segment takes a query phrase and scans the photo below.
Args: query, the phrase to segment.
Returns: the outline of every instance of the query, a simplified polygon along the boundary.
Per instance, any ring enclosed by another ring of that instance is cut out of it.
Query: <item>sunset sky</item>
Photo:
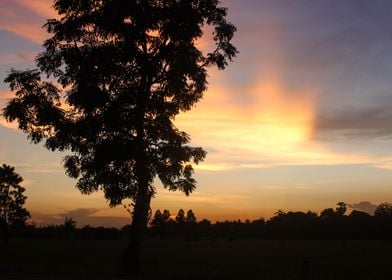
[[[229,19],[238,29],[233,43],[241,53],[225,71],[209,70],[209,88],[201,102],[194,108],[176,119],[177,126],[191,135],[193,145],[203,147],[208,153],[205,162],[196,167],[197,190],[190,196],[164,190],[157,181],[157,194],[152,203],[152,209],[169,209],[174,215],[180,208],[193,209],[198,219],[207,218],[212,220],[269,218],[277,210],[319,211],[343,200],[353,208],[371,212],[378,203],[392,200],[392,79],[392,0],[223,0],[222,5],[229,8]],[[40,145],[31,145],[23,133],[15,129],[15,125],[0,119],[0,162],[15,166],[17,172],[25,179],[24,184],[28,198],[26,206],[37,224],[61,222],[65,216],[74,218],[81,224],[123,226],[129,219],[129,214],[121,207],[110,209],[101,192],[85,197],[74,187],[75,181],[67,178],[62,167],[62,159],[66,154],[49,152]],[[55,17],[50,0],[0,0],[0,109],[13,95],[3,81],[11,67],[21,70],[34,67],[34,57],[42,50],[41,43],[48,35],[41,28],[47,18]],[[199,42],[202,49],[208,49],[209,40]]]

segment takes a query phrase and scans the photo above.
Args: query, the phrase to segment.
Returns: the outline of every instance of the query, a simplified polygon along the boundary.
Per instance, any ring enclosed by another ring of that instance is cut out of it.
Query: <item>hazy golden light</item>
[[[265,147],[272,147],[281,151],[285,151],[290,150],[296,146],[303,143],[308,140],[311,134],[313,119],[313,101],[307,93],[293,93],[287,92],[275,81],[265,81],[252,92],[253,104],[250,108],[243,108],[243,112],[242,117],[244,121],[248,120],[248,124],[239,128],[242,133],[241,139],[247,148],[256,150],[265,149]]]
[[[195,143],[205,146],[211,146],[224,150],[224,157],[230,157],[235,153],[252,154],[252,159],[265,157],[267,155],[281,155],[285,157],[298,153],[310,138],[312,132],[314,109],[314,95],[304,92],[291,92],[283,88],[276,79],[263,79],[259,84],[245,88],[240,88],[238,94],[228,93],[226,88],[213,88],[206,93],[206,98],[199,107],[178,117],[175,123],[181,128],[190,133]],[[212,163],[207,161],[198,168],[201,170],[216,171],[229,169],[233,167],[230,162],[220,163]],[[231,98],[236,95],[240,98],[249,99],[243,104]],[[243,167],[250,167],[245,163],[239,164]],[[261,167],[260,163],[254,166]]]

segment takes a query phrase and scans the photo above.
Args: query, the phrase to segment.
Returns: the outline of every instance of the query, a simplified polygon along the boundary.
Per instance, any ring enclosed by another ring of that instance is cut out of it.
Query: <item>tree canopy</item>
[[[34,143],[44,141],[47,149],[72,152],[63,160],[67,175],[77,179],[77,187],[86,194],[102,189],[111,206],[119,205],[125,198],[136,199],[140,188],[148,188],[148,194],[154,194],[153,180],[157,175],[167,189],[184,191],[187,195],[193,191],[196,183],[192,176],[193,169],[190,163],[199,163],[207,155],[202,148],[189,146],[190,136],[174,126],[173,121],[178,112],[190,110],[194,104],[200,100],[207,86],[207,67],[216,66],[222,70],[237,52],[234,46],[230,43],[236,28],[226,20],[227,9],[219,6],[219,0],[155,0],[145,1],[111,0],[106,1],[92,0],[55,0],[54,7],[60,15],[60,19],[49,19],[44,27],[53,36],[44,42],[44,51],[36,58],[38,69],[22,71],[12,70],[5,80],[17,96],[2,111],[8,121],[18,120],[19,128],[25,132]],[[206,25],[212,26],[215,48],[206,54],[198,48],[197,42],[202,36]],[[46,75],[52,80],[44,80],[42,74]]]

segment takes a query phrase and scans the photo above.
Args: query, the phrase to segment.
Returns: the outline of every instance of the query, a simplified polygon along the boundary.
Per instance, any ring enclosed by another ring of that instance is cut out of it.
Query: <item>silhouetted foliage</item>
[[[74,237],[76,229],[77,222],[72,218],[65,217],[63,226],[64,230],[65,233],[68,238],[70,238]]]
[[[160,235],[161,239],[164,239],[167,228],[167,222],[168,222],[170,218],[170,211],[165,209],[162,214],[160,210],[158,210],[156,211],[154,216],[151,222],[151,226],[155,229],[156,233]]]
[[[182,209],[180,209],[177,214],[175,218],[175,221],[179,224],[184,224],[186,220],[185,215],[185,211]]]
[[[325,220],[331,219],[337,216],[336,212],[332,208],[328,208],[323,210],[322,210],[320,214],[320,218],[323,219],[327,219]]]
[[[64,223],[63,225],[66,230],[70,230],[71,231],[76,229],[77,222],[72,218],[65,217]]]
[[[128,256],[133,258],[132,265],[136,264],[140,250],[140,243],[147,223],[151,197],[156,193],[152,183],[158,176],[166,189],[183,191],[187,196],[194,190],[196,183],[193,174],[192,162],[196,164],[203,160],[206,154],[203,149],[189,146],[190,138],[188,134],[177,129],[173,123],[175,116],[181,112],[190,110],[202,97],[207,85],[207,69],[211,65],[223,70],[238,52],[231,42],[236,28],[226,20],[227,9],[219,6],[219,0],[191,0],[169,1],[154,0],[140,1],[110,0],[103,1],[69,0],[56,0],[53,5],[61,19],[49,19],[44,27],[53,36],[44,42],[44,50],[36,59],[39,70],[12,71],[5,80],[17,96],[7,104],[3,113],[8,121],[17,120],[19,129],[23,130],[34,143],[44,141],[45,147],[51,150],[70,151],[64,160],[64,168],[70,177],[77,179],[77,187],[85,195],[102,189],[111,207],[118,205],[125,199],[133,200],[132,227]],[[203,36],[204,26],[212,26],[214,47],[210,52],[204,53],[197,47],[196,41]],[[42,74],[52,78],[57,83],[42,80]]]
[[[27,197],[24,195],[25,189],[20,185],[23,180],[21,176],[15,172],[15,168],[9,165],[3,164],[0,168],[0,231],[4,238],[5,243],[8,243],[8,240],[10,228],[14,230],[19,230],[25,226],[26,220],[30,217],[30,213],[24,208],[25,201]]]
[[[392,203],[381,203],[376,209],[374,215],[380,217],[392,217]]]
[[[346,213],[347,209],[347,204],[343,202],[338,202],[337,204],[336,211],[337,215],[342,216]]]
[[[162,214],[160,210],[159,209],[157,210],[156,211],[152,220],[151,223],[152,226],[159,227],[162,223]]]
[[[67,227],[64,223],[59,225],[48,225],[44,226],[28,225],[21,231],[15,232],[12,234],[16,237],[40,238],[67,239],[92,239],[109,240],[113,240],[120,239],[124,233],[120,230],[116,228],[98,227],[94,227],[87,225],[81,228],[71,227]],[[127,230],[129,231],[129,227]]]
[[[365,239],[390,240],[392,233],[392,218],[388,216],[371,215],[354,209],[349,215],[319,215],[315,212],[287,211],[289,212],[279,211],[267,221],[261,218],[252,221],[248,220],[243,221],[237,220],[212,223],[206,219],[199,221],[190,222],[186,220],[180,223],[171,218],[169,210],[157,210],[147,231],[149,236],[164,239],[171,237],[181,237],[189,241],[197,241],[201,239],[207,239],[215,242],[223,239],[232,242],[240,238],[256,238],[279,239],[284,242],[288,239],[321,239],[358,240]],[[39,227],[28,225],[21,231],[13,232],[13,236],[19,237],[62,238],[68,239],[71,237],[77,239],[118,239],[127,236],[131,225],[124,226],[121,230],[114,228],[97,227],[85,226],[81,228],[76,228],[75,220],[67,218],[64,224]],[[185,212],[196,216],[192,209]],[[325,210],[320,213],[330,213],[330,207]],[[380,208],[384,207],[389,203],[382,203]]]
[[[191,224],[192,224],[196,223],[197,219],[195,215],[191,209],[187,211],[186,217],[185,219],[186,223]]]
[[[176,219],[177,221],[170,219],[165,222],[167,227],[166,236],[182,236],[188,240],[197,240],[200,238],[208,238],[215,241],[221,238],[233,241],[237,238],[264,238],[279,239],[283,240],[293,238],[316,239],[339,239],[343,240],[352,239],[385,239],[389,240],[392,233],[392,216],[373,216],[365,212],[354,210],[348,215],[343,214],[347,211],[328,208],[321,211],[320,215],[311,211],[306,212],[296,211],[292,211],[286,212],[279,210],[269,220],[259,219],[251,221],[247,219],[244,223],[242,220],[218,222],[214,224],[205,219],[189,224],[183,219]],[[150,232],[154,235],[157,231],[157,226],[151,224]],[[346,203],[337,203],[338,207],[344,207]],[[389,203],[383,203],[379,208],[384,208]],[[179,210],[181,218],[185,212],[181,209]]]

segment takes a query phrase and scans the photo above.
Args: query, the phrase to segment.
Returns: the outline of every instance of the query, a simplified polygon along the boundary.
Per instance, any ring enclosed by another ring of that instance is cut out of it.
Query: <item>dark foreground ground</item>
[[[241,240],[227,241],[227,240],[188,242],[183,239],[169,239],[165,240],[149,239],[144,244],[143,266],[141,279],[145,280],[156,279],[192,280],[201,279],[216,280],[231,279],[277,279],[281,280],[292,279],[392,279],[392,242],[384,241],[296,240]],[[123,279],[119,265],[121,254],[127,241],[68,240],[14,239],[7,247],[0,245],[0,280],[40,279],[44,280],[49,279],[57,280],[70,279]]]

